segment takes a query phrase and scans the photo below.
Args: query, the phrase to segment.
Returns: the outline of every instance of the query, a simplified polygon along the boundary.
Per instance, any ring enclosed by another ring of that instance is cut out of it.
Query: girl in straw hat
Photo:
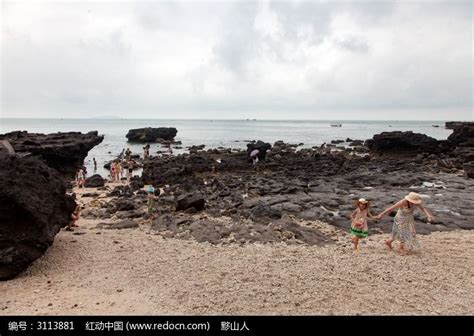
[[[398,240],[400,243],[399,251],[404,255],[406,247],[410,250],[418,250],[420,246],[416,236],[414,213],[415,208],[419,209],[426,215],[428,223],[432,221],[433,217],[423,205],[420,195],[414,192],[410,192],[406,197],[384,211],[377,216],[377,219],[381,219],[388,213],[396,209],[398,209],[396,216],[394,218],[392,230],[392,237],[384,243],[391,249],[393,241]]]
[[[375,218],[370,212],[370,203],[366,199],[360,198],[356,203],[357,209],[352,213],[351,218],[352,220],[350,232],[352,237],[351,239],[354,246],[354,250],[358,250],[359,240],[368,236],[368,229],[367,218]]]

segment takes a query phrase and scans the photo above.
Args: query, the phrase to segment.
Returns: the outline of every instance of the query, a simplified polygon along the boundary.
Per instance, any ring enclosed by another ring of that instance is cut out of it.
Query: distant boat
[[[342,125],[340,124],[331,124],[331,127],[342,127]]]
[[[441,127],[438,125],[432,125],[432,127]]]

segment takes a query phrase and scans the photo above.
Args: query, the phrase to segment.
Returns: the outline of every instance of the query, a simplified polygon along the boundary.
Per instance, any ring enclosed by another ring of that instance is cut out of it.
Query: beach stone
[[[120,199],[116,202],[115,207],[116,211],[126,211],[135,210],[135,205],[133,202],[133,201],[126,199]]]
[[[251,218],[255,221],[261,220],[266,218],[267,219],[277,219],[281,218],[282,214],[281,210],[270,206],[271,205],[265,204],[258,204],[252,208],[250,212],[251,214]]]
[[[470,178],[474,178],[474,162],[468,162],[470,163],[465,163],[463,166],[466,176]]]
[[[55,236],[61,228],[67,225],[70,221],[71,214],[76,205],[72,197],[66,195],[66,187],[62,178],[56,170],[52,169],[39,159],[34,157],[20,157],[16,155],[1,155],[0,160],[0,280],[5,280],[13,278],[27,268],[33,261],[42,256],[53,242]]]
[[[115,216],[120,219],[139,218],[140,218],[146,215],[146,211],[132,210],[130,211],[119,211],[115,213]]]
[[[125,220],[113,223],[106,223],[102,222],[96,225],[96,228],[103,229],[118,229],[116,230],[127,229],[137,228],[139,227],[138,223],[132,220],[127,219]]]
[[[177,200],[176,205],[176,210],[179,211],[186,210],[192,208],[193,208],[198,211],[200,211],[204,209],[206,203],[204,197],[199,193],[191,193],[179,197]]]
[[[177,133],[177,128],[170,128],[162,127],[156,128],[146,127],[148,128],[130,129],[126,136],[129,142],[137,142],[141,143],[152,142],[156,142],[160,139],[165,140],[173,140]]]
[[[85,180],[85,182],[84,186],[88,188],[92,188],[103,187],[105,183],[105,180],[99,174],[95,174]]]
[[[82,194],[82,197],[84,198],[93,197],[97,197],[101,195],[99,193],[95,193],[95,192],[93,193],[86,193]]]
[[[16,131],[0,135],[0,140],[8,140],[16,153],[29,153],[40,158],[45,161],[48,166],[57,170],[62,176],[70,178],[74,177],[78,167],[82,167],[86,156],[91,149],[102,142],[104,137],[103,134],[99,136],[97,130],[84,134],[80,132],[61,132],[48,134],[34,133],[29,133],[26,131]]]

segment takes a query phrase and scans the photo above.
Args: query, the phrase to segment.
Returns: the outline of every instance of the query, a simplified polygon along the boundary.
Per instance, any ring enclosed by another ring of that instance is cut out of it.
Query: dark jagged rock
[[[469,162],[471,163],[465,163],[463,167],[465,172],[466,176],[470,178],[474,178],[474,162]]]
[[[0,156],[0,280],[5,280],[13,278],[26,268],[36,259],[42,256],[53,242],[55,236],[61,228],[69,223],[71,214],[75,207],[75,203],[72,197],[66,195],[66,185],[56,170],[50,168],[37,158],[33,157],[21,157],[14,155]]]
[[[255,221],[257,221],[263,219],[278,219],[282,217],[282,213],[280,209],[269,206],[271,205],[265,204],[259,204],[252,208],[251,213],[251,218]]]
[[[372,139],[367,141],[366,144],[372,152],[379,154],[410,154],[422,152],[431,153],[438,153],[440,150],[438,140],[430,137],[424,134],[414,133],[410,131],[406,132],[394,131],[396,132],[384,132],[374,135]]]
[[[190,194],[184,195],[178,198],[177,201],[176,206],[176,210],[179,211],[186,210],[190,208],[194,208],[195,210],[200,211],[204,209],[205,204],[205,200],[202,195],[198,193],[193,193],[195,194]]]
[[[26,131],[16,131],[0,135],[0,139],[8,140],[16,153],[30,153],[44,160],[48,166],[57,170],[61,175],[69,178],[74,176],[77,168],[83,166],[84,159],[92,148],[103,141],[103,136],[99,136],[96,130],[85,134],[78,132],[61,132],[48,134],[34,133],[29,133]]]
[[[247,155],[249,156],[252,151],[256,149],[259,150],[258,156],[259,160],[265,160],[267,152],[268,149],[269,151],[272,147],[270,143],[266,143],[262,141],[258,140],[257,142],[254,142],[247,144]]]
[[[453,132],[448,138],[448,140],[454,143],[459,146],[470,146],[474,147],[474,123],[468,124],[467,123],[456,127]]]
[[[445,123],[445,128],[448,129],[453,129],[453,130],[459,127],[466,126],[474,127],[474,122],[460,122],[450,121]]]
[[[126,136],[129,142],[137,142],[141,143],[152,142],[150,143],[158,142],[158,140],[169,140],[167,141],[173,140],[177,133],[177,128],[170,128],[162,127],[156,128],[146,127],[148,128],[130,129]]]
[[[92,188],[103,187],[105,183],[104,179],[98,174],[96,174],[86,179],[84,186],[88,188]]]

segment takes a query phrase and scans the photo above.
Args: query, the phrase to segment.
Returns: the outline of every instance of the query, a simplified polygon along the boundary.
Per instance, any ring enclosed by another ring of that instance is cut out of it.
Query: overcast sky
[[[115,116],[128,118],[317,119],[473,119],[473,6],[471,1],[419,2],[360,1],[356,2],[318,1],[268,2],[125,2],[121,1],[85,2],[1,2],[1,117],[86,117]]]

